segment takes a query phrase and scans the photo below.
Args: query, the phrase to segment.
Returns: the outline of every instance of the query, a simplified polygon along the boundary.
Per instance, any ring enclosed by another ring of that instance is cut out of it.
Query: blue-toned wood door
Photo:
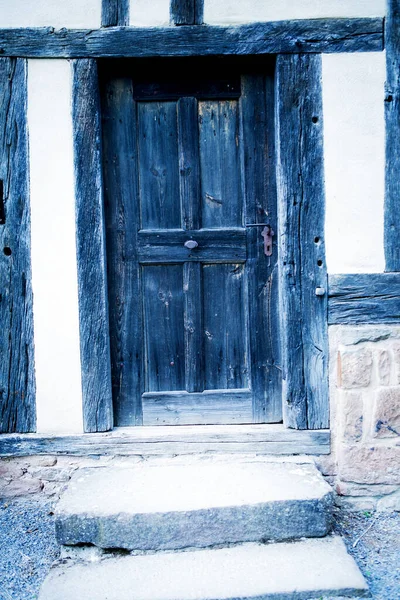
[[[103,141],[110,329],[115,425],[138,425],[248,423],[281,421],[281,373],[279,365],[279,347],[276,244],[273,237],[272,247],[267,234],[277,228],[274,167],[273,73],[239,69],[218,61],[203,81],[193,69],[179,76],[180,69],[165,63],[148,71],[136,63],[116,73],[112,68],[104,70],[102,91]]]

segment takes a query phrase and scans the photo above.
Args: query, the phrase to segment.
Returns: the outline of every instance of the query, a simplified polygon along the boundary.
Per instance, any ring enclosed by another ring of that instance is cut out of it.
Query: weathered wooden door
[[[104,76],[102,102],[110,330],[115,421],[117,425],[209,424],[226,423],[277,422],[281,420],[281,380],[279,362],[278,303],[276,280],[276,247],[270,238],[277,225],[273,162],[273,77],[266,72],[242,72],[219,66],[203,81],[197,75],[195,71],[185,70],[182,78],[166,65],[146,73],[137,66],[117,74],[110,68]]]

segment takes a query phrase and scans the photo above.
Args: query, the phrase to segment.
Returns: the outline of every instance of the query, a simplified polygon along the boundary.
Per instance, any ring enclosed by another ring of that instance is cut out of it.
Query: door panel
[[[244,264],[214,264],[203,266],[203,282],[204,294],[203,298],[204,322],[205,389],[209,390],[218,389],[248,388],[248,378],[246,320],[246,300],[244,291],[245,283],[245,273]]]
[[[237,100],[199,101],[199,117],[200,161],[202,199],[202,227],[207,228],[216,228],[243,227],[243,206],[239,140],[240,136],[239,125],[239,104]]]
[[[146,361],[146,382],[145,391],[160,391],[185,390],[184,331],[184,301],[182,292],[183,284],[183,265],[164,265],[162,266],[144,266],[142,271],[144,314],[145,347]]]
[[[239,89],[237,72],[231,84],[204,84],[203,90],[187,97],[184,83],[179,97],[179,87],[161,84],[152,86],[127,78],[117,79],[111,75],[105,82],[103,92],[104,177],[106,210],[111,344],[115,417],[116,425],[189,424],[276,422],[281,420],[278,315],[277,287],[275,282],[276,249],[271,257],[265,256],[262,233],[266,223],[276,228],[276,204],[271,163],[273,159],[273,77],[262,74],[241,76]],[[157,97],[152,101],[148,96],[154,88]]]
[[[179,187],[179,173],[177,127],[177,111],[176,102],[139,102],[137,106],[138,114],[138,145],[139,155],[138,159],[139,171],[141,223],[143,229],[174,228],[181,228],[181,217]]]

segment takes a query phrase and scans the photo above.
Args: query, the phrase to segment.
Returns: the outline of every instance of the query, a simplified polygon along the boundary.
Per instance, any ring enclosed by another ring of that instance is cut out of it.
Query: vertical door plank
[[[130,0],[102,0],[102,27],[127,26],[129,25],[129,4]]]
[[[386,138],[385,196],[384,221],[384,241],[386,272],[400,271],[400,221],[399,217],[400,211],[400,38],[399,34],[400,28],[400,0],[388,0],[388,13],[385,24],[386,71],[385,110]]]
[[[182,291],[183,285],[183,265],[178,265],[143,266],[143,283],[146,350],[146,391],[161,391],[184,390],[185,386],[184,327],[184,303]]]
[[[280,55],[277,60],[277,91],[278,139],[277,143],[278,183],[278,201],[280,221],[279,239],[280,247],[280,280],[283,354],[284,362],[284,420],[287,426],[300,429],[328,428],[329,420],[328,379],[327,290],[327,276],[325,260],[324,233],[325,200],[324,191],[322,99],[321,86],[321,55]]]
[[[251,363],[251,383],[254,396],[254,422],[278,422],[282,420],[282,381],[280,359],[280,333],[279,322],[277,229],[276,178],[275,174],[274,87],[272,77],[259,76],[243,76],[241,105],[244,149],[244,174],[246,197],[246,224],[265,223],[270,225],[275,234],[273,238],[272,256],[267,257],[264,252],[263,226],[247,226],[247,268],[249,303],[249,335]]]
[[[189,392],[200,392],[204,390],[204,351],[203,340],[204,334],[202,320],[202,268],[200,262],[186,262],[184,265],[183,282],[184,300],[185,298],[184,309],[185,349],[185,362],[186,384],[185,389]]]
[[[145,390],[142,378],[143,368],[143,336],[141,290],[139,265],[134,260],[129,260],[136,251],[138,229],[140,229],[138,203],[137,139],[136,107],[133,100],[131,80],[122,78],[107,83],[103,95],[102,112],[103,118],[104,170],[107,243],[111,357],[114,413],[115,424],[121,426],[142,424],[141,394]]]
[[[80,333],[84,430],[88,432],[105,431],[112,428],[113,424],[108,311],[102,179],[100,113],[97,67],[96,61],[92,59],[80,59],[72,61],[73,83],[73,96],[72,100],[76,205],[77,253]]]
[[[179,98],[178,105],[178,128],[179,160],[180,187],[183,227],[187,230],[193,230],[200,229],[201,225],[200,205],[201,199],[199,160],[198,110],[197,101],[195,98],[187,97]]]
[[[0,432],[34,432],[36,427],[33,320],[31,273],[30,240],[29,161],[26,117],[27,103],[27,61],[23,59],[0,58],[0,357]]]
[[[214,264],[203,266],[203,282],[205,346],[205,389],[231,389],[248,387],[248,363],[246,333],[246,302],[245,297],[244,264]]]
[[[202,213],[202,224],[204,228],[216,228],[239,227],[243,226],[243,218],[240,157],[239,105],[236,100],[199,101],[200,162],[201,166]]]
[[[177,102],[143,102],[138,104],[139,136],[138,140],[139,150],[139,172],[142,228],[149,229],[158,229],[181,228],[181,220],[179,177],[178,141],[177,130]]]

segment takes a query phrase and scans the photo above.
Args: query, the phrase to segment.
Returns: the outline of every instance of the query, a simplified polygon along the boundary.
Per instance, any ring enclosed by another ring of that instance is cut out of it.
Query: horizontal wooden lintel
[[[232,55],[243,55],[289,53],[301,53],[381,51],[384,45],[384,20],[380,18],[361,18],[341,19],[321,19],[268,22],[226,27],[197,25],[192,26],[157,28],[113,27],[91,30],[79,30],[44,28],[22,28],[0,29],[0,55],[7,56],[58,58],[100,57],[153,57]]]
[[[369,324],[400,323],[400,273],[379,273],[377,274],[353,274],[331,275],[329,279],[328,324]]]
[[[0,456],[23,456],[39,454],[59,454],[81,456],[111,455],[115,456],[196,454],[204,452],[227,453],[249,453],[279,455],[311,455],[330,454],[330,430],[295,430],[285,428],[282,424],[266,425],[256,425],[231,425],[140,427],[117,429],[107,433],[56,436],[33,434],[0,434]]]

